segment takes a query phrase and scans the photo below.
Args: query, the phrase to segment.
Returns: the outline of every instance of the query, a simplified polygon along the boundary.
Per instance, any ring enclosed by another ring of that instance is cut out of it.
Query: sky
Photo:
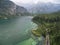
[[[60,0],[10,0],[18,4],[19,3],[24,3],[22,4],[31,3],[35,3],[35,4],[39,2],[44,2],[45,3],[49,2],[54,3],[60,3]]]

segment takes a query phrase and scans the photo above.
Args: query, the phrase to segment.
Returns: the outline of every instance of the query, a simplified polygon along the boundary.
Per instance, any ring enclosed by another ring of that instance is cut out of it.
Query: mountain
[[[37,4],[28,4],[30,5],[26,4],[24,7],[31,13],[41,13],[39,14],[44,13],[50,13],[55,12],[59,10],[60,10],[60,4],[56,4],[48,2],[49,3],[42,3],[38,2]]]
[[[15,12],[16,6],[13,2],[9,1],[4,1],[6,0],[2,1],[1,0],[0,7],[0,15],[4,15],[2,16],[7,15],[15,15],[16,10]]]
[[[27,15],[28,13],[27,9],[23,8],[25,7],[19,6],[17,4],[16,9],[16,15]]]
[[[27,14],[27,9],[24,8],[24,7],[16,5],[16,4],[11,1],[7,0],[1,0],[0,3],[0,18],[3,17],[3,18],[6,17],[14,16],[21,15],[22,14],[23,16],[26,12]]]

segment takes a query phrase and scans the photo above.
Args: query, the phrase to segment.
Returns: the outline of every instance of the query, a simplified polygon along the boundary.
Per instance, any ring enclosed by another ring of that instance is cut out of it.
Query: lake
[[[0,21],[0,45],[24,45],[22,44],[23,43],[25,44],[26,42],[29,43],[31,41],[32,42],[33,40],[31,39],[31,30],[34,29],[37,25],[36,24],[32,22],[32,19],[33,17],[30,16],[21,16],[21,17],[15,19],[11,19],[11,20],[2,20],[2,21]],[[28,44],[28,45],[30,45]],[[25,42],[24,41],[25,41]],[[20,43],[21,42],[21,43]],[[26,44],[27,45],[27,44]]]

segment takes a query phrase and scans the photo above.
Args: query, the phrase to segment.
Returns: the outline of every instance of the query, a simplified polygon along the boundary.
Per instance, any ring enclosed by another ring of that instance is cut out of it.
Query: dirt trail
[[[49,34],[46,35],[45,45],[50,45],[50,43]]]

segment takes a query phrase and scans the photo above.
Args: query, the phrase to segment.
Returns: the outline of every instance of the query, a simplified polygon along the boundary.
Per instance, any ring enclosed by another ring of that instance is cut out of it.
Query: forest
[[[32,32],[35,36],[40,37],[41,35],[47,40],[46,38],[48,34],[49,36],[48,35],[49,38],[48,43],[49,41],[50,45],[60,45],[60,13],[58,12],[53,12],[55,13],[47,14],[38,14],[38,16],[36,16],[31,20],[38,25],[38,28],[36,30],[32,30]]]

